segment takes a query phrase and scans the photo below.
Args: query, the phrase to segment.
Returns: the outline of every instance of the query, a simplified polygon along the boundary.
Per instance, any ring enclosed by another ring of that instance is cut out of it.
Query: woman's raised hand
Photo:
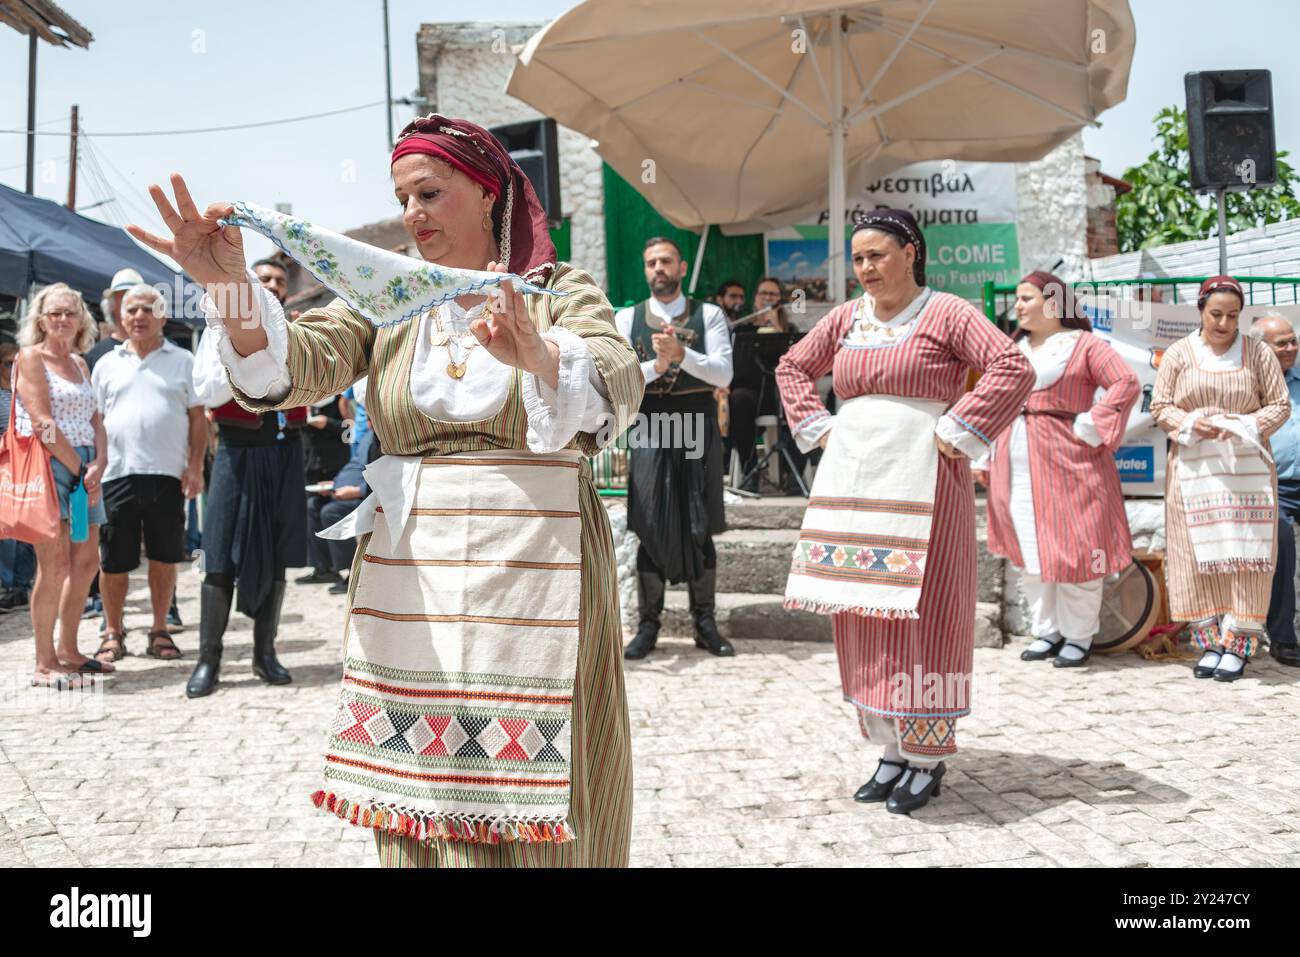
[[[170,178],[176,201],[175,209],[161,187],[156,184],[149,185],[149,192],[165,224],[172,233],[171,240],[156,236],[133,224],[125,227],[131,235],[154,250],[170,257],[187,273],[197,281],[206,284],[245,281],[246,265],[240,228],[231,226],[222,227],[217,220],[233,212],[230,203],[211,204],[203,213],[199,212],[181,175],[174,172]]]
[[[523,295],[509,279],[500,284],[501,297],[493,295],[488,298],[487,318],[476,318],[470,325],[470,330],[482,346],[500,362],[537,375],[553,389],[558,385],[558,347],[544,339],[538,332],[528,313]],[[489,263],[488,272],[506,272],[505,264]]]

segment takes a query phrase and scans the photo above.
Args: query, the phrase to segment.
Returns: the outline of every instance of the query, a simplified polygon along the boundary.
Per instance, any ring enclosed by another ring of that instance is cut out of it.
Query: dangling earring
[[[490,212],[486,212],[483,221],[483,230],[489,232],[492,230],[493,226]]]

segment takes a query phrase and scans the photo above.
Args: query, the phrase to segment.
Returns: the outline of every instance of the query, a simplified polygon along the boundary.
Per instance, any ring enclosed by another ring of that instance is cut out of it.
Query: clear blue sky
[[[142,0],[113,4],[63,0],[63,6],[96,35],[89,50],[40,47],[37,119],[41,130],[66,130],[70,106],[77,102],[87,131],[168,130],[279,119],[379,101],[384,98],[381,4],[378,0],[332,0],[281,2],[242,0],[197,4]],[[200,135],[94,139],[92,143],[116,203],[86,212],[107,222],[157,222],[144,188],[175,170],[184,172],[198,201],[242,198],[265,205],[289,201],[297,212],[341,230],[396,214],[388,178],[385,122],[382,105],[362,111],[280,127]],[[1259,67],[1272,69],[1279,149],[1300,149],[1300,64],[1295,38],[1300,35],[1300,4],[1290,0],[1261,0],[1234,8],[1212,0],[1132,0],[1139,35],[1126,101],[1101,116],[1102,128],[1085,131],[1085,147],[1115,176],[1151,151],[1151,119],[1161,106],[1184,101],[1182,74],[1190,70]],[[389,0],[394,96],[410,94],[417,86],[415,36],[420,23],[476,16],[476,7],[441,0]],[[20,129],[26,121],[26,37],[0,26],[0,129]],[[67,137],[37,138],[37,193],[62,202],[66,199],[68,164]],[[501,23],[552,18],[571,5],[563,0],[497,0],[490,9]],[[0,183],[23,189],[25,139],[0,134]],[[83,169],[78,185],[78,206],[107,198],[105,188]],[[246,234],[252,251],[264,252],[269,245]],[[394,111],[397,129],[411,115],[401,106]]]

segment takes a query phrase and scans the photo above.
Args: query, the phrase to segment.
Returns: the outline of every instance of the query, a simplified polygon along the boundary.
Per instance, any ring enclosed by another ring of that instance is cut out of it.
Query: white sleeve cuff
[[[589,351],[581,337],[563,328],[553,327],[543,334],[543,338],[556,343],[560,350],[557,388],[553,389],[535,375],[525,374],[522,378],[522,397],[528,421],[527,440],[529,449],[538,455],[554,452],[566,447],[578,431],[595,432],[613,411],[612,406],[597,386],[599,378]]]
[[[973,461],[984,455],[989,448],[984,441],[958,422],[950,414],[945,414],[937,420],[935,434],[946,442],[953,446]]]
[[[1200,440],[1200,435],[1192,431],[1194,425],[1201,417],[1200,412],[1191,412],[1186,417],[1180,429],[1171,436],[1177,443],[1183,446],[1189,446]]]
[[[990,467],[991,454],[991,450],[987,446],[978,458],[970,457],[970,469],[973,471],[988,471]]]
[[[822,412],[817,416],[804,420],[797,429],[791,430],[797,446],[801,452],[808,453],[817,448],[822,437],[832,428],[834,417],[828,412]]]
[[[660,373],[655,368],[656,360],[644,360],[640,363],[644,379],[647,384],[655,380],[660,377]]]
[[[1076,437],[1090,446],[1096,448],[1102,445],[1103,441],[1095,425],[1090,412],[1086,411],[1076,416],[1073,425],[1073,432]]]
[[[247,356],[240,356],[234,349],[225,326],[210,296],[205,293],[202,306],[208,331],[215,335],[218,353],[235,386],[251,398],[278,401],[288,395],[291,383],[287,362],[287,321],[281,304],[264,289],[253,272],[247,270],[246,278],[254,291],[250,327],[262,326],[268,339],[267,348]]]

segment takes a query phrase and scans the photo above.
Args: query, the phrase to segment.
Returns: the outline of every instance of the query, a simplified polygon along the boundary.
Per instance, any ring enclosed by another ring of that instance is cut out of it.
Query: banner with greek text
[[[921,226],[928,247],[927,282],[932,288],[979,301],[984,282],[1013,283],[1021,276],[1016,226],[1017,196],[1014,164],[957,162],[946,160],[912,164],[869,185],[863,193],[848,198],[845,255],[851,261],[848,239],[854,217],[877,207],[909,208]],[[788,288],[801,290],[809,302],[827,302],[828,212],[823,210],[816,223],[796,224],[767,234],[768,273],[780,279]],[[845,300],[859,291],[850,269],[847,289],[834,302]]]

